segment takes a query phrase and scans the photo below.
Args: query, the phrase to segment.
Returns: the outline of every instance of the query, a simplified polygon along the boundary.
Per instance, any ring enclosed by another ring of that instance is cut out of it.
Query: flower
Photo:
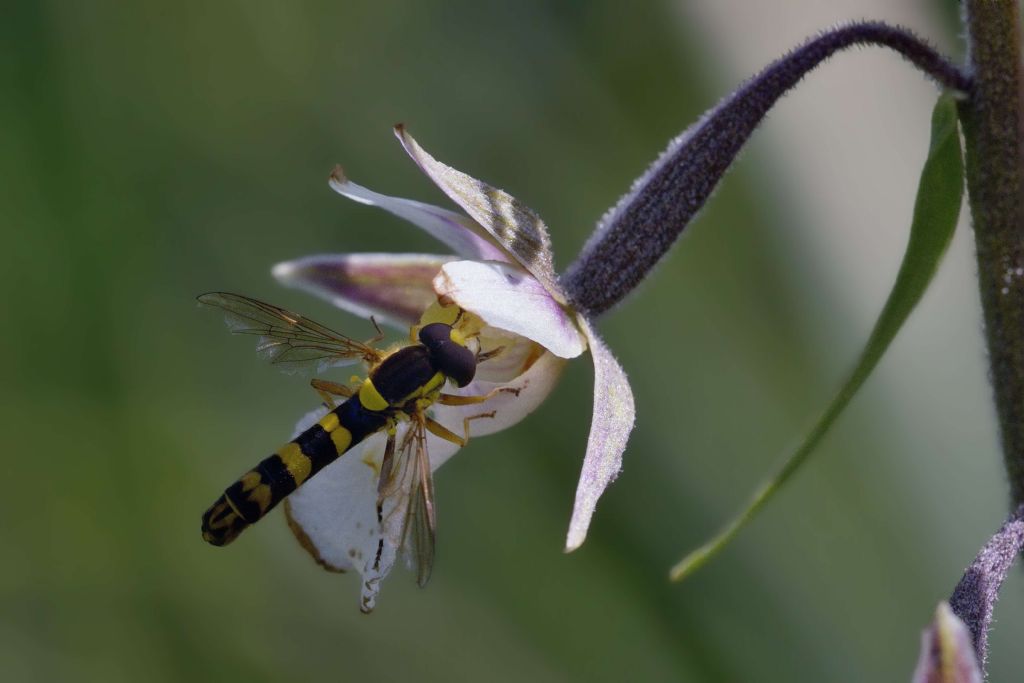
[[[446,245],[455,255],[375,254],[316,255],[276,265],[272,273],[282,283],[309,291],[350,312],[403,328],[436,320],[452,304],[474,316],[481,328],[481,351],[496,355],[480,365],[475,381],[455,393],[480,396],[502,388],[484,403],[471,406],[432,405],[433,419],[456,431],[467,417],[489,415],[466,423],[470,437],[486,435],[514,425],[539,405],[553,388],[565,362],[589,349],[596,369],[592,424],[565,547],[568,553],[583,542],[599,496],[620,471],[622,454],[634,421],[634,400],[625,374],[588,319],[570,303],[555,273],[547,228],[537,214],[508,194],[441,163],[424,151],[401,125],[394,129],[406,152],[428,176],[466,215],[415,201],[378,194],[349,180],[339,166],[331,173],[330,187],[349,199],[383,209],[418,226]],[[380,432],[353,449],[289,497],[287,511],[290,525],[304,547],[327,569],[342,571],[354,568],[363,578],[361,609],[372,610],[381,581],[393,566],[405,532],[404,515],[392,509],[377,512],[377,480],[386,440]],[[458,445],[431,434],[427,435],[431,469],[436,469],[458,450]],[[323,414],[322,409],[305,416],[297,425],[297,434]]]

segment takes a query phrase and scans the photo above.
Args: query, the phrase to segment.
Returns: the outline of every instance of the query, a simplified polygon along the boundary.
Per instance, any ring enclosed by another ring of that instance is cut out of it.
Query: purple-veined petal
[[[335,166],[329,181],[330,187],[341,195],[363,204],[379,207],[419,227],[449,247],[456,254],[465,258],[505,261],[511,260],[509,256],[496,240],[478,225],[463,215],[438,207],[416,201],[379,194],[348,180],[340,166]]]
[[[593,414],[586,453],[576,494],[573,511],[566,542],[566,553],[578,548],[584,541],[597,501],[609,483],[615,479],[621,469],[622,455],[635,421],[635,405],[629,382],[622,368],[582,314],[577,319],[588,341],[595,368],[595,380]]]
[[[436,298],[431,284],[441,267],[455,257],[414,254],[366,253],[365,254],[315,255],[276,264],[271,272],[283,284],[309,292],[332,303],[340,308],[363,318],[373,316],[377,319],[407,330]]]
[[[518,262],[538,279],[557,301],[564,304],[567,300],[560,286],[555,272],[547,227],[535,212],[504,191],[493,187],[434,159],[400,125],[395,127],[396,135],[406,151],[435,184],[514,256]]]
[[[508,382],[492,382],[477,380],[460,389],[451,389],[450,393],[466,396],[483,396],[494,390],[509,389],[516,391],[498,391],[488,400],[479,404],[463,406],[448,406],[437,404],[432,408],[433,418],[451,431],[460,436],[464,434],[463,423],[464,419],[494,412],[492,416],[471,419],[468,424],[470,437],[485,436],[508,428],[518,423],[537,408],[546,398],[557,383],[566,361],[549,352],[544,352],[534,360],[522,374]]]
[[[317,474],[288,497],[286,507],[290,526],[302,545],[325,568],[337,571],[355,570],[361,577],[360,609],[365,612],[372,611],[381,580],[391,571],[400,547],[403,514],[400,500],[389,500],[384,511],[386,522],[382,527],[377,518],[377,483],[386,442],[384,433],[380,432],[367,438]],[[432,471],[447,461],[460,447],[428,433],[427,445]],[[304,416],[296,426],[296,436],[325,414],[326,408],[320,408]],[[408,427],[407,423],[399,426],[396,437],[400,443]]]
[[[571,316],[534,277],[511,264],[471,261],[454,261],[443,265],[434,282],[434,288],[439,297],[450,300],[462,308],[476,314],[491,326],[521,335],[538,343],[560,357],[571,358],[580,355],[586,348],[585,339]]]
[[[970,633],[964,624],[953,612],[946,602],[939,604],[932,622],[922,634],[920,655],[913,677],[913,683],[982,683],[983,677],[977,661]]]

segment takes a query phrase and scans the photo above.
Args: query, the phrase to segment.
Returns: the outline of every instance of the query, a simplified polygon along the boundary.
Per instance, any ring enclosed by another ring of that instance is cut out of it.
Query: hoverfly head
[[[476,355],[466,345],[466,340],[458,330],[444,323],[430,323],[421,328],[419,332],[419,340],[428,350],[438,370],[456,383],[458,387],[464,387],[472,381],[475,375],[476,365]]]

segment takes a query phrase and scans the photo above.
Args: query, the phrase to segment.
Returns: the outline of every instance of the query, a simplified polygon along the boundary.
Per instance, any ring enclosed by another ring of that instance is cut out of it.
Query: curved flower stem
[[[987,660],[988,632],[991,627],[994,607],[1001,587],[1013,562],[1024,547],[1024,506],[1016,510],[980,551],[955,588],[949,600],[950,607],[970,630],[978,662],[983,668]]]
[[[809,40],[771,64],[704,115],[699,121],[677,137],[623,198],[604,217],[574,263],[568,267],[562,281],[575,306],[593,316],[605,312],[628,294],[665,254],[710,195],[747,140],[774,104],[810,71],[839,51],[855,45],[885,46],[897,52],[943,87],[965,93],[971,91],[971,78],[908,30],[878,22],[860,22],[833,28]]]
[[[975,91],[959,108],[965,131],[966,171],[976,242],[981,294],[992,380],[1013,509],[1024,503],[1024,205],[1024,129],[1021,53],[1021,18],[1018,0],[968,0],[965,4],[970,59],[975,79]]]

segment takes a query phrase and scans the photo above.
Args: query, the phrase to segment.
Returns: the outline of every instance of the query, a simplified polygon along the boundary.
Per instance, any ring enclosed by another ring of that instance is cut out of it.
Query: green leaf
[[[681,580],[699,568],[725,546],[787,481],[807,459],[874,369],[929,285],[951,240],[960,211],[963,188],[963,167],[955,101],[951,94],[943,94],[939,99],[932,113],[930,150],[921,174],[908,245],[893,287],[855,368],[799,447],[792,453],[773,477],[761,484],[744,509],[707,543],[687,555],[670,570],[670,578],[675,581]]]

